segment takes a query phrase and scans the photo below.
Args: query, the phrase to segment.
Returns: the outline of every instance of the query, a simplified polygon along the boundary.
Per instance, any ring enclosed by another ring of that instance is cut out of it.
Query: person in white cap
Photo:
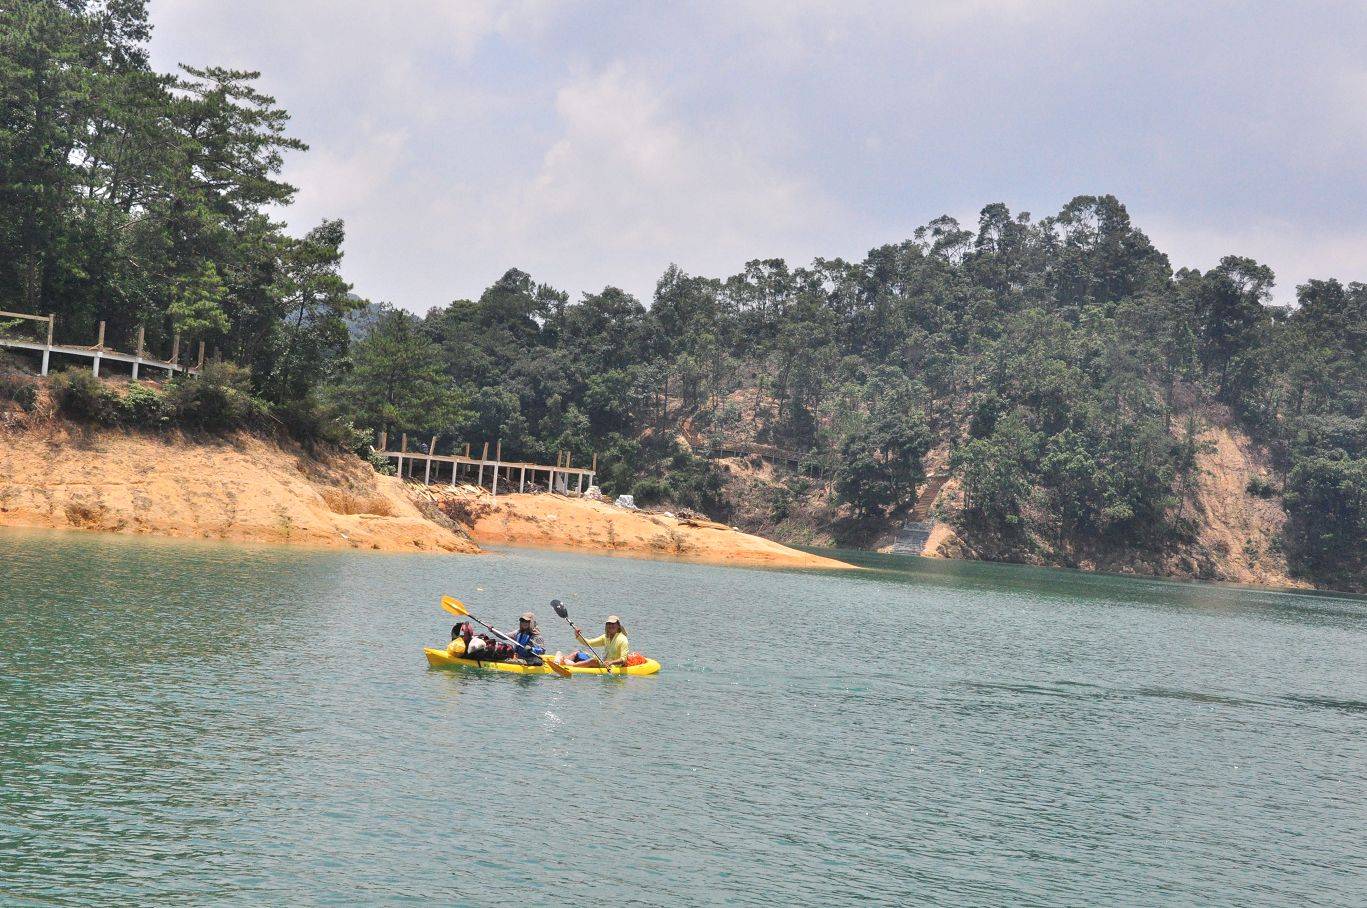
[[[594,648],[601,647],[600,654],[605,661],[601,662],[596,658],[591,657],[587,661],[575,663],[575,667],[608,667],[625,666],[629,650],[629,645],[625,630],[618,616],[610,615],[605,621],[604,634],[587,640],[576,630],[576,638],[585,645]]]

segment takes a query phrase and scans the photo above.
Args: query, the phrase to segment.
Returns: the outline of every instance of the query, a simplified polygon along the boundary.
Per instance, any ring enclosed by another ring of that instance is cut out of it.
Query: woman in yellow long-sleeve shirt
[[[592,656],[586,661],[573,663],[575,667],[610,667],[625,666],[629,649],[628,638],[618,616],[609,615],[604,626],[604,634],[587,640],[576,630],[576,637],[580,643],[592,648],[601,647],[602,662]]]

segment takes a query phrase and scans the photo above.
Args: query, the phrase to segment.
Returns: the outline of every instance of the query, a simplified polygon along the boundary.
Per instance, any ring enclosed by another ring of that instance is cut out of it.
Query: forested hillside
[[[571,303],[565,294],[511,270],[476,301],[460,300],[419,317],[386,306],[368,309],[351,353],[352,371],[333,391],[361,424],[457,440],[502,438],[505,451],[546,459],[554,449],[599,450],[607,489],[729,516],[738,503],[707,452],[753,442],[799,454],[805,463],[780,473],[766,504],[779,519],[796,506],[817,510],[837,541],[867,538],[870,526],[915,499],[929,453],[941,448],[962,493],[948,520],[1004,558],[1026,553],[1041,540],[1075,540],[1075,548],[1163,550],[1193,539],[1202,516],[1181,505],[1197,478],[1202,428],[1231,420],[1265,450],[1271,469],[1249,492],[1282,501],[1291,518],[1281,541],[1296,575],[1360,587],[1367,513],[1363,405],[1367,381],[1367,285],[1315,280],[1300,287],[1295,308],[1269,305],[1273,274],[1255,261],[1230,255],[1209,272],[1173,268],[1111,196],[1083,196],[1038,222],[996,203],[984,208],[975,231],[939,218],[907,241],[874,249],[863,261],[823,260],[797,269],[779,260],[755,261],[729,279],[697,278],[672,267],[662,276],[650,307],[613,287]]]
[[[942,216],[905,241],[873,249],[862,261],[818,260],[803,268],[763,259],[724,279],[667,269],[648,302],[612,287],[575,299],[513,268],[480,296],[414,315],[422,300],[369,304],[352,296],[340,273],[343,224],[328,220],[299,239],[271,218],[295,193],[279,176],[284,152],[303,150],[276,101],[253,88],[254,74],[204,66],[165,76],[149,69],[145,7],[134,0],[96,4],[73,1],[12,3],[0,10],[0,309],[58,316],[59,326],[85,337],[104,319],[114,339],[144,328],[152,346],[179,332],[190,342],[203,339],[229,362],[210,378],[252,405],[233,412],[268,414],[301,435],[349,443],[350,427],[439,437],[439,448],[501,439],[505,456],[547,461],[557,450],[598,451],[604,489],[771,528],[792,537],[864,544],[908,512],[933,467],[956,492],[936,505],[973,555],[1064,563],[1108,563],[1079,553],[1176,552],[1196,540],[1208,515],[1192,505],[1211,426],[1237,431],[1266,466],[1242,490],[1285,510],[1275,543],[1293,575],[1326,585],[1363,590],[1367,573],[1367,285],[1325,278],[1298,285],[1294,307],[1272,306],[1273,272],[1253,260],[1230,255],[1208,272],[1172,267],[1112,196],[1080,196],[1041,220],[991,203],[970,228]],[[746,452],[770,453],[782,464],[756,484],[737,479]]]

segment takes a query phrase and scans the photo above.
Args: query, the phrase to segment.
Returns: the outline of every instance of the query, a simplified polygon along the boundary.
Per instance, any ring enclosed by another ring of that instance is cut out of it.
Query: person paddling
[[[625,666],[629,650],[629,645],[625,630],[618,616],[610,615],[605,621],[604,634],[588,640],[576,630],[576,639],[589,648],[600,647],[603,661],[591,656],[588,660],[576,662],[575,667],[593,668]]]
[[[544,640],[537,624],[534,613],[526,612],[520,618],[518,631],[512,635],[512,639],[517,645],[517,652],[528,664],[535,665],[541,664],[541,657],[545,652]]]

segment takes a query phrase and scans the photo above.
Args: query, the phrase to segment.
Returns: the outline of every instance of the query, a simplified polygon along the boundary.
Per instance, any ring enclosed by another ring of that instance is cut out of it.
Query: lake
[[[0,901],[7,905],[604,902],[623,904],[1363,904],[1367,895],[1367,603],[1360,599],[1090,575],[1022,567],[859,555],[866,572],[816,573],[751,570],[519,550],[478,557],[329,553],[89,535],[0,531]],[[558,596],[585,630],[620,612],[633,646],[665,664],[657,677],[560,679],[429,670],[420,649],[447,641],[452,619],[437,608],[441,593],[461,597],[476,615],[506,628],[523,609],[535,609],[552,649],[571,646],[569,631],[546,604]]]

